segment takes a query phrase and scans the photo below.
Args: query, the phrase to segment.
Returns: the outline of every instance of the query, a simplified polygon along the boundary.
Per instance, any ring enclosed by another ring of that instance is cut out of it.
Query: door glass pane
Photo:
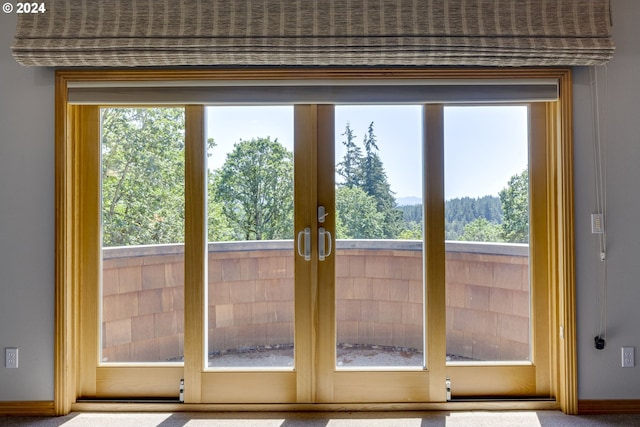
[[[336,178],[336,318],[337,329],[336,362],[338,368],[424,366],[423,335],[424,304],[422,225],[422,106],[337,106],[335,112]]]
[[[528,106],[451,106],[444,109],[445,158],[445,206],[447,325],[447,361],[530,361],[530,353],[529,230],[528,136]]]
[[[293,369],[294,353],[294,300],[293,201],[293,108],[289,106],[249,107],[210,107],[206,108],[208,151],[208,238],[209,243],[208,264],[208,366],[214,368],[259,368],[272,367]]]
[[[182,362],[184,354],[183,314],[184,310],[183,286],[184,280],[184,108],[102,108],[101,113],[101,170],[102,236],[101,362]]]

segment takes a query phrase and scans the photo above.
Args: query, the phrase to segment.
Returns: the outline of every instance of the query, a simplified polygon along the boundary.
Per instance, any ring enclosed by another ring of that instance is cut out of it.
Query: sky
[[[527,106],[446,106],[445,112],[445,198],[495,196],[505,187],[510,177],[523,171],[527,166]],[[392,190],[398,198],[412,197],[421,198],[422,192],[422,107],[410,105],[394,106],[346,106],[336,106],[335,114],[336,132],[336,163],[344,156],[343,133],[348,122],[355,135],[355,142],[361,146],[369,124],[373,122],[380,155]],[[227,153],[233,149],[233,144],[241,140],[268,136],[279,141],[293,152],[293,106],[232,107],[207,107],[207,123],[208,137],[213,137],[217,145],[211,153],[208,166],[214,170],[222,165]]]

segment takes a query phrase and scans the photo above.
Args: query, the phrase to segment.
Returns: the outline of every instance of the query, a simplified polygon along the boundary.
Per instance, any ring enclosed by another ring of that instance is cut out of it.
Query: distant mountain
[[[418,197],[402,197],[396,199],[396,203],[400,206],[410,206],[422,204],[422,199]]]

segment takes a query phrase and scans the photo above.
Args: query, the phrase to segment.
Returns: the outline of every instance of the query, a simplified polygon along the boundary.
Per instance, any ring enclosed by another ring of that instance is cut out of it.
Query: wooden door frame
[[[571,70],[567,68],[480,69],[298,69],[249,69],[115,70],[60,70],[56,71],[55,104],[55,149],[56,157],[55,192],[56,230],[55,279],[56,293],[54,382],[54,406],[56,415],[65,415],[73,409],[87,408],[76,403],[80,375],[77,362],[81,356],[79,344],[79,287],[82,263],[81,245],[82,227],[77,214],[81,207],[78,196],[81,187],[82,173],[78,160],[78,142],[83,130],[77,125],[82,122],[77,109],[68,103],[68,85],[78,82],[128,82],[182,80],[186,81],[227,80],[295,80],[316,79],[354,81],[366,79],[431,79],[454,80],[515,79],[558,79],[559,99],[547,105],[547,165],[549,260],[549,273],[551,316],[551,349],[550,364],[552,393],[561,409],[568,414],[577,414],[577,380],[574,246],[573,177],[572,88]],[[501,403],[477,403],[470,405],[444,404],[421,404],[419,408],[436,409],[499,408]],[[211,405],[179,405],[175,408],[146,406],[150,410],[183,410],[212,409]],[[523,408],[523,404],[505,402],[501,408]],[[345,405],[316,406],[320,409],[340,408]],[[304,409],[305,405],[289,405],[281,408]],[[353,408],[368,409],[371,405],[352,405]],[[124,407],[140,411],[140,405]],[[387,406],[399,408],[397,404]],[[247,406],[237,408],[246,410]]]

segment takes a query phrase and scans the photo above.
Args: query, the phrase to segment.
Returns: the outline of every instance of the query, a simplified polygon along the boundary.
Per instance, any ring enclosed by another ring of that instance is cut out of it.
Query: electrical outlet
[[[625,368],[634,367],[635,365],[635,354],[634,347],[622,347],[621,351],[622,359],[622,367]]]
[[[18,368],[18,348],[5,348],[5,367],[8,368]]]

